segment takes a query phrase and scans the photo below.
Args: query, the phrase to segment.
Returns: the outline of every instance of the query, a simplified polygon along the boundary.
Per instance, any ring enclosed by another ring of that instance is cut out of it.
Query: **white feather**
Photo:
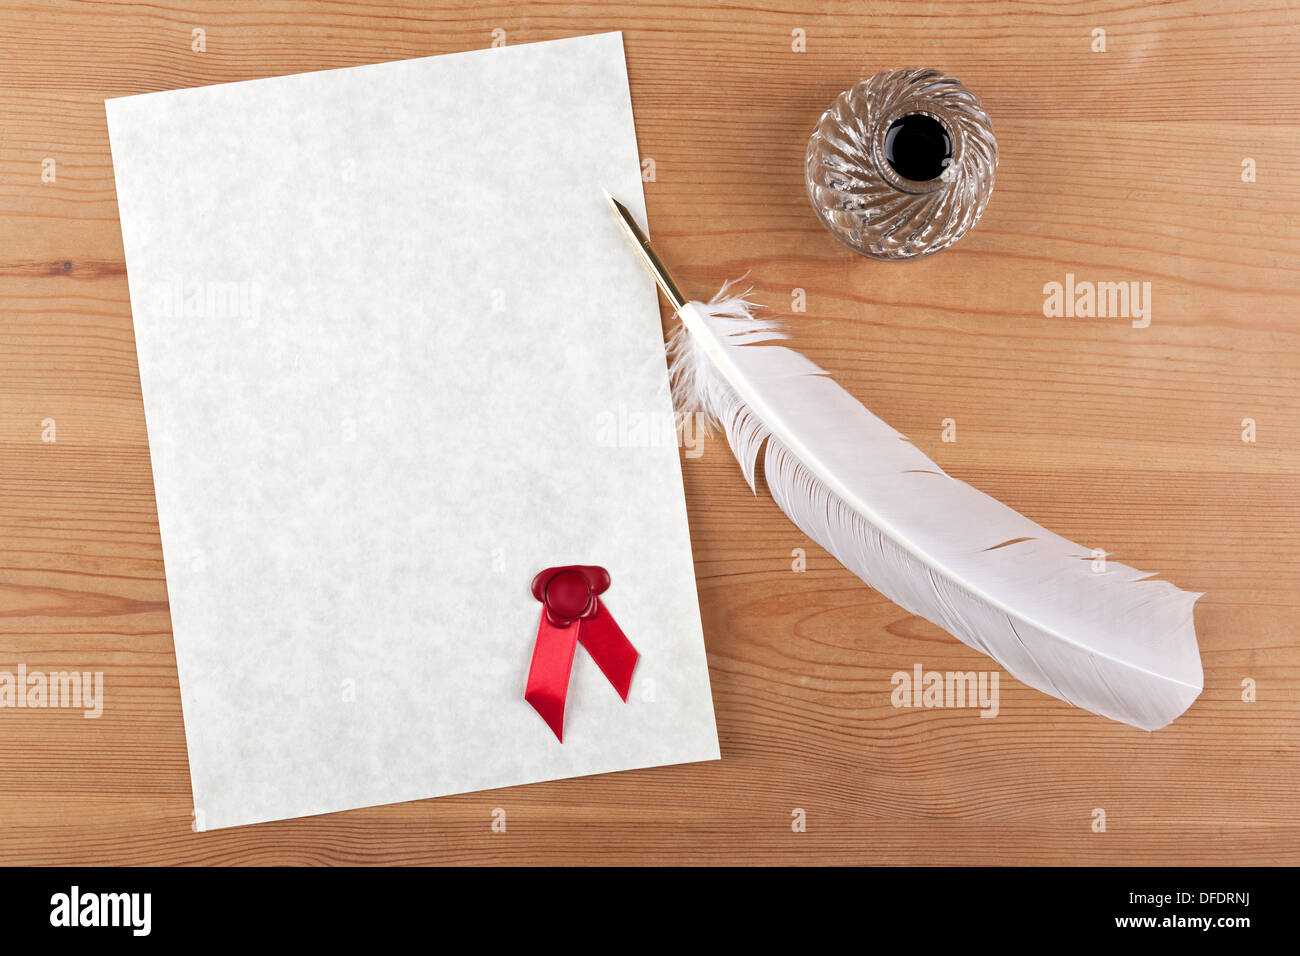
[[[726,288],[709,304],[690,302],[678,312],[683,324],[668,343],[674,399],[680,414],[698,411],[720,424],[752,490],[758,458],[766,443],[763,473],[776,503],[797,525],[861,579],[910,612],[926,618],[993,659],[1023,683],[1095,713],[1150,731],[1164,726],[1188,708],[1202,690],[1203,678],[1193,619],[1193,603],[1201,596],[1109,560],[1099,573],[1091,551],[1062,538],[942,470],[904,436],[875,416],[804,356],[786,347],[761,344],[785,338],[775,321],[755,318],[743,297],[726,296]]]

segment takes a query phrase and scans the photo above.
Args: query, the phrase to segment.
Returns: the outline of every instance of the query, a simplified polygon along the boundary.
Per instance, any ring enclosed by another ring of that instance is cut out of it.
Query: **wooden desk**
[[[103,670],[107,703],[97,721],[70,710],[0,710],[0,863],[1300,863],[1300,163],[1300,15],[1284,2],[1083,3],[637,3],[79,3],[7,0],[0,18],[0,670]],[[717,763],[614,774],[208,833],[194,833],[182,720],[104,110],[106,97],[487,47],[498,29],[513,44],[614,29],[624,30],[640,147],[656,174],[646,186],[652,231],[690,293],[702,297],[749,269],[759,297],[782,314],[802,288],[808,312],[794,317],[795,343],[951,471],[1068,537],[1205,594],[1196,611],[1206,675],[1203,697],[1172,727],[1149,735],[1071,708],[1002,676],[1000,715],[982,720],[974,709],[894,709],[889,678],[899,669],[988,670],[991,662],[867,589],[791,526],[768,499],[751,497],[724,446],[713,442],[684,469],[723,759]],[[852,255],[822,231],[803,194],[805,140],[822,109],[861,75],[904,64],[945,67],[980,94],[999,134],[1002,166],[985,220],[953,249],[919,263],[881,264]],[[1076,279],[1151,282],[1152,320],[1044,317],[1044,284]],[[506,833],[491,829],[495,807],[507,810]],[[957,442],[940,440],[946,418],[956,420]],[[204,29],[206,52],[192,52],[192,29]],[[56,181],[41,181],[45,158],[55,160]],[[795,809],[806,811],[806,833],[791,828]]]

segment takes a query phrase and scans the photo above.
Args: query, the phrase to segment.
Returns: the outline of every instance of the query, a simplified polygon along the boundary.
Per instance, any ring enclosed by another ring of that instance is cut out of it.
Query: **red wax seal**
[[[583,645],[625,702],[638,655],[599,598],[611,585],[610,574],[603,567],[572,565],[548,568],[536,575],[532,582],[532,595],[544,605],[524,696],[562,741],[565,703],[574,654],[578,643]]]
[[[539,573],[533,580],[531,589],[535,598],[543,603],[547,618],[555,627],[565,627],[579,619],[589,619],[595,616],[598,606],[597,596],[607,590],[611,582],[610,576],[604,568],[597,566],[563,566],[550,568]]]

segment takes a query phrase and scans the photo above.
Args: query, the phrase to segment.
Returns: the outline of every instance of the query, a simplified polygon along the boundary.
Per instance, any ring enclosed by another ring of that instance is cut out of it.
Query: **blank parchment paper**
[[[621,235],[601,192],[605,187],[644,220],[639,161],[619,33],[116,99],[106,102],[198,823],[209,829],[579,775],[719,757],[654,286]],[[541,607],[528,591],[532,576],[547,565],[603,564],[613,577],[604,602],[642,655],[625,704],[580,647],[571,681],[563,745],[522,697]]]

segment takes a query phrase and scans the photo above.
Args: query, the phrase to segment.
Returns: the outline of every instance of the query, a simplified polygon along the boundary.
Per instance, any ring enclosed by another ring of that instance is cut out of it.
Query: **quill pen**
[[[925,618],[994,660],[1023,683],[1089,711],[1148,731],[1163,727],[1185,711],[1202,691],[1203,679],[1192,609],[1199,596],[1125,565],[1095,558],[1090,550],[1058,536],[969,485],[950,476],[901,434],[878,418],[801,353],[772,343],[786,338],[775,321],[753,317],[749,303],[724,291],[709,304],[686,300],[627,208],[606,193],[620,224],[682,321],[667,346],[673,395],[678,412],[700,411],[722,427],[751,489],[756,491],[757,460],[762,453],[765,481],[777,505],[803,531],[860,578],[909,612]]]

